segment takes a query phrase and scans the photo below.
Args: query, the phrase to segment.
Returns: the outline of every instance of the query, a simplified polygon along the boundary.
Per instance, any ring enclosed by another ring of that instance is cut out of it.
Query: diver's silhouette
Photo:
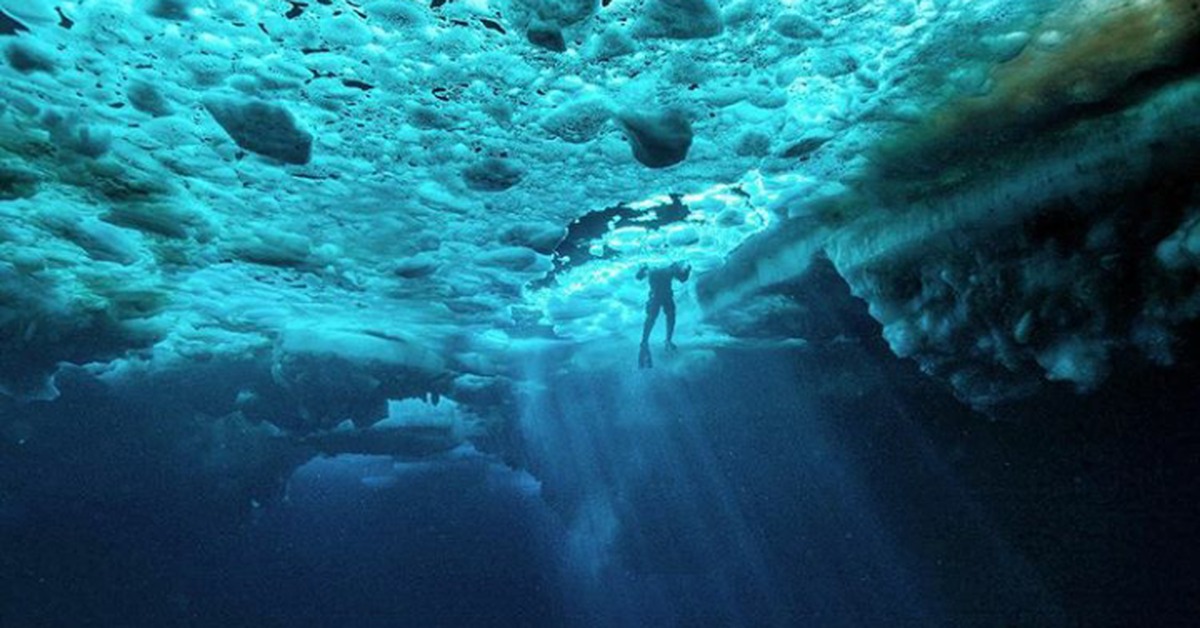
[[[667,352],[673,352],[676,348],[672,341],[674,332],[676,308],[673,295],[672,280],[686,282],[690,276],[691,266],[681,262],[675,262],[668,266],[652,269],[647,265],[642,265],[636,275],[638,280],[649,278],[650,292],[646,307],[646,315],[640,347],[639,360],[639,368],[652,368],[652,360],[649,348],[649,337],[655,325],[660,309],[666,313],[666,339],[665,348]]]

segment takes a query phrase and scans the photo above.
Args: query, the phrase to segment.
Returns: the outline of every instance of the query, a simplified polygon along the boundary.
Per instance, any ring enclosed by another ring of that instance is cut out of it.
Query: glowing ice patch
[[[230,47],[230,42],[226,37],[209,33],[203,33],[198,36],[198,38],[201,42],[224,48]]]
[[[607,246],[622,254],[633,252],[643,245],[647,230],[642,227],[623,227],[615,230],[610,233],[607,240]]]
[[[668,195],[660,195],[645,200],[629,203],[628,206],[636,210],[643,210],[658,206],[672,203],[672,198]]]
[[[452,400],[443,400],[436,405],[415,399],[405,399],[401,400],[388,400],[388,417],[374,426],[380,429],[385,428],[418,426],[423,427],[442,427],[453,426],[462,420],[458,407]]]

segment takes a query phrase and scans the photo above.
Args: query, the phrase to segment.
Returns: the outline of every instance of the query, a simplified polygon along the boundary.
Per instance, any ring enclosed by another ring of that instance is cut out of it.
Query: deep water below
[[[545,386],[526,398],[519,427],[525,471],[512,470],[493,455],[460,452],[437,463],[357,457],[317,458],[293,473],[283,494],[250,510],[221,507],[222,497],[189,492],[189,470],[175,467],[166,450],[128,426],[169,406],[164,400],[100,402],[108,393],[80,385],[55,404],[3,408],[35,426],[24,450],[9,444],[0,463],[5,502],[0,512],[0,624],[7,626],[799,626],[1131,625],[1153,616],[1155,625],[1187,625],[1200,593],[1194,527],[1200,505],[1193,456],[1200,431],[1190,419],[1200,408],[1187,366],[1157,378],[1115,378],[1119,385],[1082,399],[1064,392],[1013,420],[993,422],[964,410],[948,392],[869,341],[773,351],[718,353],[715,362],[684,375],[658,371],[553,375],[550,363],[527,365]]]

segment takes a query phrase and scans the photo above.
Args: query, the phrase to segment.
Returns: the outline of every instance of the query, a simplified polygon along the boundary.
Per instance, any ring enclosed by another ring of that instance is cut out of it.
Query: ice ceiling
[[[227,410],[271,407],[272,420],[298,430],[385,417],[385,400],[436,393],[470,403],[515,377],[519,356],[556,342],[599,346],[591,357],[629,360],[640,326],[645,287],[632,278],[638,264],[688,258],[698,271],[680,300],[684,343],[732,344],[771,334],[756,322],[804,314],[771,290],[803,281],[814,259],[826,259],[869,306],[894,351],[950,382],[965,400],[982,407],[1019,396],[1051,379],[1087,388],[1102,384],[1115,355],[1171,363],[1176,333],[1200,317],[1200,201],[1196,193],[1200,84],[1195,77],[1200,14],[1194,1],[1164,0],[778,0],[260,0],[0,0],[0,391],[21,398],[53,397],[52,376],[62,363],[81,365],[111,381],[187,371],[192,382],[218,370],[246,373]],[[568,228],[613,207],[623,215],[589,231]],[[664,221],[662,214],[683,204],[682,218]],[[294,406],[294,418],[280,419],[279,405]]]

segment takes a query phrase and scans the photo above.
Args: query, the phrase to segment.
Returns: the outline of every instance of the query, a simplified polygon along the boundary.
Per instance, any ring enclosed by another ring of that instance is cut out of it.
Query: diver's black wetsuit
[[[641,267],[637,274],[638,280],[649,277],[650,293],[646,307],[646,318],[644,323],[639,364],[643,368],[651,366],[651,360],[648,347],[649,338],[660,311],[664,311],[666,315],[666,345],[668,350],[674,350],[673,339],[676,309],[673,295],[672,280],[686,282],[690,276],[691,267],[678,262],[669,266],[652,270],[645,266]]]

